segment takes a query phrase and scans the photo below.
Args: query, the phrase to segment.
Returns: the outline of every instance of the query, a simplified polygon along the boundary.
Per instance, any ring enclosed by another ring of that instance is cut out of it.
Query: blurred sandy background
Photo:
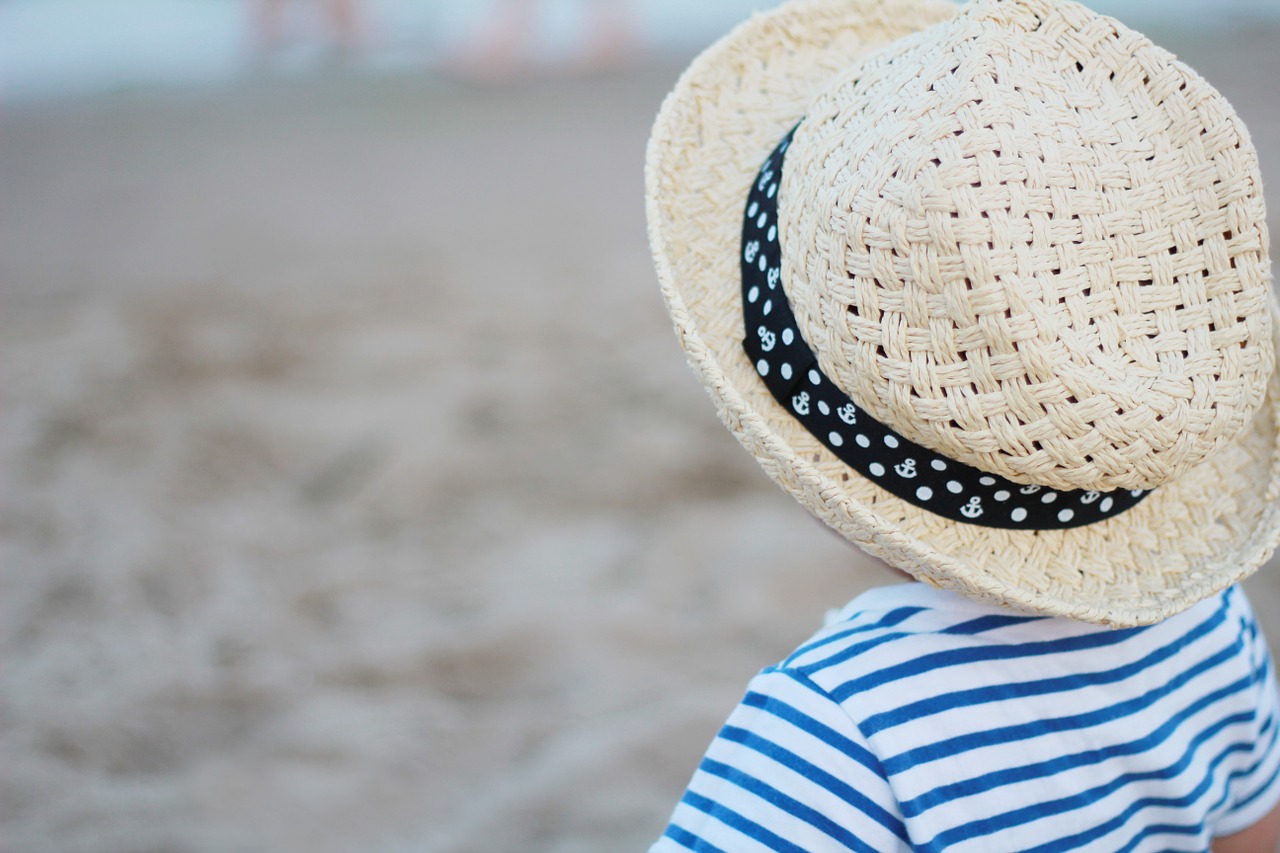
[[[783,656],[819,624],[824,611],[887,579],[775,489],[721,427],[669,330],[648,260],[642,209],[642,152],[651,117],[688,55],[684,48],[629,54],[605,73],[573,74],[545,63],[495,83],[405,67],[376,74],[326,64],[306,73],[250,74],[214,85],[9,99],[0,119],[0,849],[16,851],[590,851],[643,849],[659,832],[703,749],[753,672]],[[1270,181],[1280,186],[1280,24],[1206,30],[1146,28],[1217,83],[1249,123]],[[1265,626],[1280,638],[1280,578],[1273,563],[1250,584]]]

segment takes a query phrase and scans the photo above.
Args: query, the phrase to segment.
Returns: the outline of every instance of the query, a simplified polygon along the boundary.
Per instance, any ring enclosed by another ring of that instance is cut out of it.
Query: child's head
[[[651,242],[666,298],[683,343],[731,429],[778,483],[851,542],[923,580],[1013,608],[1120,625],[1158,621],[1240,578],[1264,561],[1280,536],[1280,387],[1273,376],[1275,316],[1257,155],[1237,114],[1201,77],[1138,34],[1071,1],[979,0],[961,8],[928,0],[799,0],[741,26],[697,60],[666,101],[650,142],[647,183]]]

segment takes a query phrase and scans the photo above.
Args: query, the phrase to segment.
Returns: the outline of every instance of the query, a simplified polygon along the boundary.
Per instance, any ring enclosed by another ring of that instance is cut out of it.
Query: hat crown
[[[1151,488],[1167,482],[1239,436],[1262,403],[1272,365],[1268,241],[1256,154],[1236,113],[1208,83],[1144,37],[1071,1],[977,0],[951,20],[900,40],[843,75],[813,102],[788,154],[780,205],[785,285],[800,329],[827,375],[877,419],[939,453],[1009,479],[1061,489]]]

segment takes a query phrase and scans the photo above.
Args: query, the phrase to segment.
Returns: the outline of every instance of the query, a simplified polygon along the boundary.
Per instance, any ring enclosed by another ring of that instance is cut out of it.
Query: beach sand
[[[770,483],[721,426],[669,330],[647,254],[642,207],[642,154],[650,122],[679,65],[657,62],[609,75],[484,87],[413,76],[261,79],[219,91],[145,92],[9,107],[0,121],[0,471],[0,640],[3,644],[3,708],[0,717],[0,848],[16,851],[155,853],[162,851],[587,851],[643,849],[660,831],[703,749],[753,673],[783,656],[820,624],[825,610],[890,577],[824,529]],[[1250,125],[1272,183],[1280,181],[1280,56],[1275,29],[1208,37],[1164,38],[1228,94]],[[1273,563],[1249,585],[1265,626],[1280,638],[1280,578]]]

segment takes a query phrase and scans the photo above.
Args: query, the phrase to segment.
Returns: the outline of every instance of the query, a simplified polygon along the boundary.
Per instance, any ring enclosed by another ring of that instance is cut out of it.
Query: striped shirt
[[[705,755],[664,835],[651,851],[902,851],[1206,851],[1213,837],[1241,831],[1265,815],[1280,798],[1276,686],[1268,652],[1243,591],[1235,587],[1157,625],[1118,631],[1069,620],[1015,615],[916,582],[873,590],[852,602],[833,622],[781,664],[760,673]]]

